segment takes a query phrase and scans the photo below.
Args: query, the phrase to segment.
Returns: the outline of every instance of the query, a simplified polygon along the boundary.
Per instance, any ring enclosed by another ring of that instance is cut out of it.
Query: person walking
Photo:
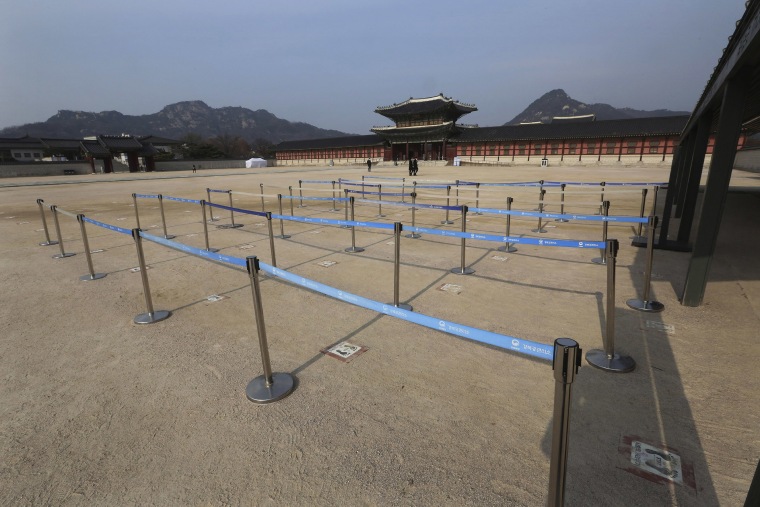
[[[371,171],[372,162],[371,159],[367,159],[367,162],[368,172],[372,172]]]
[[[194,163],[192,166],[192,173],[196,173],[196,166]]]
[[[415,156],[412,160],[411,165],[412,163],[412,175],[415,176],[417,175],[418,169],[418,161],[416,157]]]
[[[408,163],[408,168],[409,176],[412,176],[413,174],[414,165],[413,164],[413,158],[409,158]]]

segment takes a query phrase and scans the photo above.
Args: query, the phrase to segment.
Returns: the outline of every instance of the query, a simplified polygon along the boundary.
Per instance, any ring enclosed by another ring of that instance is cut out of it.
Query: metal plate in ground
[[[137,267],[131,268],[129,271],[133,273],[140,272],[140,268],[139,266]],[[146,266],[146,270],[151,269],[151,267],[150,266]]]
[[[97,253],[101,253],[105,251],[104,249],[98,249],[94,250],[91,250],[90,253],[93,254]]]
[[[214,294],[207,297],[207,301],[211,302],[215,302],[223,300],[228,298],[228,296]]]
[[[658,321],[653,321],[647,320],[642,325],[641,329],[646,330],[652,330],[665,333],[670,335],[675,334],[675,326],[670,324],[666,324]]]
[[[367,350],[367,347],[351,344],[348,342],[342,342],[327,349],[322,349],[321,352],[344,362],[349,362]]]
[[[255,248],[255,245],[251,244],[247,244],[239,246],[239,248],[244,250],[249,249]]]
[[[319,265],[323,267],[330,267],[338,263],[336,261],[332,261],[326,260],[327,261],[323,261],[316,263]]]
[[[462,292],[463,287],[458,285],[446,283],[442,285],[437,289],[439,290],[447,292],[458,295]]]
[[[683,484],[683,472],[680,456],[672,452],[660,449],[640,441],[633,441],[631,447],[631,463],[636,467],[644,471],[666,479],[677,484]]]
[[[509,257],[495,255],[491,257],[493,258],[492,259],[502,262],[505,262],[509,260]]]

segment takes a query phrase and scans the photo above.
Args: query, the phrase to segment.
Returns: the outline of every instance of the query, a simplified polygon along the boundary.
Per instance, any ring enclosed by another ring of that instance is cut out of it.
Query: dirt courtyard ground
[[[87,268],[78,222],[67,215],[59,216],[67,259],[52,259],[60,247],[45,245],[37,201],[129,230],[136,226],[132,193],[206,200],[206,189],[233,190],[234,207],[260,210],[263,183],[266,211],[279,212],[276,195],[303,186],[305,196],[330,196],[324,181],[370,176],[364,167],[299,167],[0,179],[0,317],[0,505],[546,505],[555,380],[549,362],[477,343],[358,307],[264,275],[260,281],[272,369],[292,373],[298,380],[294,393],[275,404],[258,405],[246,400],[245,385],[262,371],[249,278],[246,271],[143,241],[154,308],[173,312],[169,319],[150,325],[135,325],[132,318],[146,310],[134,239],[90,224],[86,225],[95,272],[108,274],[100,280],[80,281]],[[573,386],[565,505],[741,506],[760,455],[760,375],[758,371],[760,315],[760,234],[760,175],[735,170],[704,305],[689,309],[678,302],[689,260],[688,253],[655,250],[651,294],[666,307],[659,315],[631,311],[625,300],[641,296],[646,249],[631,247],[632,225],[611,223],[608,237],[620,239],[615,300],[615,347],[637,361],[633,373],[613,374],[583,364]],[[519,245],[516,253],[499,252],[497,242],[467,241],[466,264],[476,271],[467,276],[450,273],[460,262],[460,239],[424,234],[420,239],[401,239],[400,298],[421,314],[547,345],[559,337],[573,337],[585,352],[601,347],[606,325],[606,267],[591,263],[598,250]],[[277,266],[300,276],[380,302],[393,301],[393,236],[387,230],[356,228],[356,244],[366,251],[350,254],[351,232],[337,226],[284,222],[287,239],[275,238]],[[558,181],[583,182],[667,182],[668,167],[433,167],[421,165],[418,184],[460,180],[483,182]],[[227,211],[215,209],[219,221],[209,224],[209,243],[227,256],[272,260],[265,219],[236,213],[237,229],[216,228],[231,221]],[[167,228],[178,243],[205,247],[199,205],[164,200]],[[600,241],[599,222],[545,222],[547,234],[532,233],[537,219],[514,218],[510,226],[513,236]],[[513,210],[532,210],[538,206],[538,187],[483,187],[477,197],[480,207],[503,208],[506,197],[514,197]],[[387,204],[362,202],[356,205],[356,220],[411,224],[410,207]],[[611,215],[638,215],[642,187],[606,187]],[[664,476],[680,469],[673,481],[636,467],[631,459],[637,441],[665,452]],[[567,187],[567,213],[590,214],[599,209],[600,186]],[[163,234],[157,199],[139,199],[140,225],[151,234]],[[504,234],[505,217],[469,214],[465,225],[470,232]],[[332,201],[308,201],[302,209],[295,200],[294,215],[342,220],[345,211],[332,212]],[[442,225],[443,210],[416,210],[416,226],[461,230],[461,216],[451,212],[452,225]],[[347,363],[319,351],[345,341],[367,349]],[[386,163],[373,167],[371,176],[401,178],[406,169]],[[419,202],[446,204],[442,189],[419,189]],[[451,202],[476,206],[472,187],[452,191]],[[560,211],[556,187],[546,187],[547,212]],[[47,213],[50,235],[56,236],[51,213]],[[283,200],[283,214],[290,215],[289,200]],[[221,192],[211,199],[227,205]],[[398,181],[373,179],[389,187]]]

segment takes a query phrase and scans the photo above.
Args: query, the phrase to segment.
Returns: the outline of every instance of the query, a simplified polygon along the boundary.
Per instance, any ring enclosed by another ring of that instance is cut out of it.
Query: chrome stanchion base
[[[339,227],[345,229],[349,229],[353,226],[347,225],[343,225]]]
[[[39,246],[46,246],[57,245],[58,243],[58,241],[47,241],[39,243]]]
[[[387,216],[383,214],[379,214],[375,216],[378,218],[384,218]]]
[[[219,251],[219,249],[215,248],[209,248],[204,251],[215,253]]]
[[[603,256],[601,257],[594,258],[590,261],[593,263],[600,265],[606,265],[606,257]]]
[[[548,231],[544,229],[540,229],[536,228],[537,229],[531,229],[531,232],[538,233],[547,233]]]
[[[304,208],[308,206],[304,204],[305,205],[301,205],[295,206],[298,208]]]
[[[97,273],[93,275],[88,274],[80,276],[80,280],[84,281],[88,281],[95,280],[103,278],[107,276],[107,274],[101,273]]]
[[[475,272],[475,270],[469,267],[462,269],[461,266],[449,269],[451,273],[463,275],[467,275],[471,274]]]
[[[483,215],[483,213],[479,212],[476,212],[472,213],[472,215]]]
[[[149,324],[161,321],[167,318],[171,315],[171,312],[162,310],[160,311],[155,311],[152,313],[145,313],[137,315],[134,319],[134,324]]]
[[[643,243],[643,246],[647,246],[647,237],[635,235],[630,237],[633,243]]]
[[[415,232],[405,235],[406,238],[417,239],[421,238],[421,234],[419,234]]]
[[[164,235],[163,237],[168,240],[176,238],[176,236],[174,235]]]
[[[644,301],[640,299],[634,299],[636,298],[627,300],[626,304],[631,308],[639,311],[651,313],[658,313],[664,311],[664,305],[657,301]]]
[[[570,220],[566,219],[559,218],[554,220],[556,222],[570,222],[568,221]]]
[[[293,392],[295,385],[295,378],[289,373],[278,372],[272,375],[272,385],[266,386],[266,379],[264,375],[257,377],[249,382],[246,388],[246,395],[247,399],[255,403],[264,404],[274,402],[284,398]]]
[[[498,252],[499,251],[510,253],[518,251],[518,249],[510,244],[508,245],[504,245],[497,248]]]
[[[344,251],[350,253],[354,253],[363,252],[364,250],[364,248],[358,247],[347,247],[349,248],[345,248]]]
[[[291,237],[290,235],[283,234],[281,235],[274,236],[280,239],[287,239]]]
[[[406,303],[400,303],[397,305],[392,305],[396,308],[399,308],[404,310],[411,311],[413,310],[413,307],[410,305]],[[388,303],[391,304],[393,303]]]
[[[454,224],[454,222],[450,220],[446,220],[439,222],[443,225],[449,225]]]
[[[243,227],[243,224],[239,224],[238,223],[234,224],[228,224],[218,225],[217,228],[219,229],[223,229],[238,228]]]
[[[52,256],[52,258],[57,259],[63,258],[70,257],[75,255],[75,253],[65,253],[63,254],[57,254]]]
[[[586,353],[586,359],[589,364],[593,366],[606,371],[622,373],[630,372],[634,370],[636,365],[635,361],[630,356],[621,356],[618,354],[614,354],[610,359],[604,350],[594,349]]]
[[[331,208],[333,209],[329,209],[328,211],[333,212],[338,212],[343,210],[336,208]]]

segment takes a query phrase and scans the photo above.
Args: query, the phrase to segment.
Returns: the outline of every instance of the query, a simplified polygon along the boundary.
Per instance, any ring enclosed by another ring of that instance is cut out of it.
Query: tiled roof
[[[40,140],[45,147],[55,149],[78,150],[81,146],[81,140],[73,139],[62,139],[40,138]]]
[[[142,136],[137,139],[142,143],[150,143],[154,145],[181,145],[182,141],[151,135],[147,136]]]
[[[102,135],[97,138],[101,145],[110,150],[116,152],[137,151],[142,149],[142,145],[138,140],[131,136],[110,136]]]
[[[100,144],[97,140],[84,140],[80,142],[84,151],[89,154],[98,157],[103,157],[101,156],[109,157],[111,156],[111,152]]]
[[[453,109],[462,114],[477,111],[477,107],[473,104],[465,104],[446,97],[442,94],[432,97],[417,99],[411,98],[399,104],[394,104],[390,106],[385,106],[377,107],[375,112],[385,116],[408,115],[429,113],[440,110],[449,109]]]
[[[332,138],[327,138],[304,140],[284,141],[276,145],[276,151],[302,150],[311,149],[344,148],[363,146],[375,146],[383,144],[383,138],[373,134],[372,135],[354,136],[348,136]]]
[[[459,135],[450,140],[455,143],[464,142],[515,140],[552,139],[608,138],[659,135],[680,135],[689,117],[685,116],[661,117],[599,121],[589,122],[564,122],[545,124],[511,125],[492,127],[481,127],[464,129]]]
[[[10,149],[14,148],[25,149],[44,149],[42,142],[37,138],[33,138],[26,136],[19,138],[0,138],[0,149]]]

